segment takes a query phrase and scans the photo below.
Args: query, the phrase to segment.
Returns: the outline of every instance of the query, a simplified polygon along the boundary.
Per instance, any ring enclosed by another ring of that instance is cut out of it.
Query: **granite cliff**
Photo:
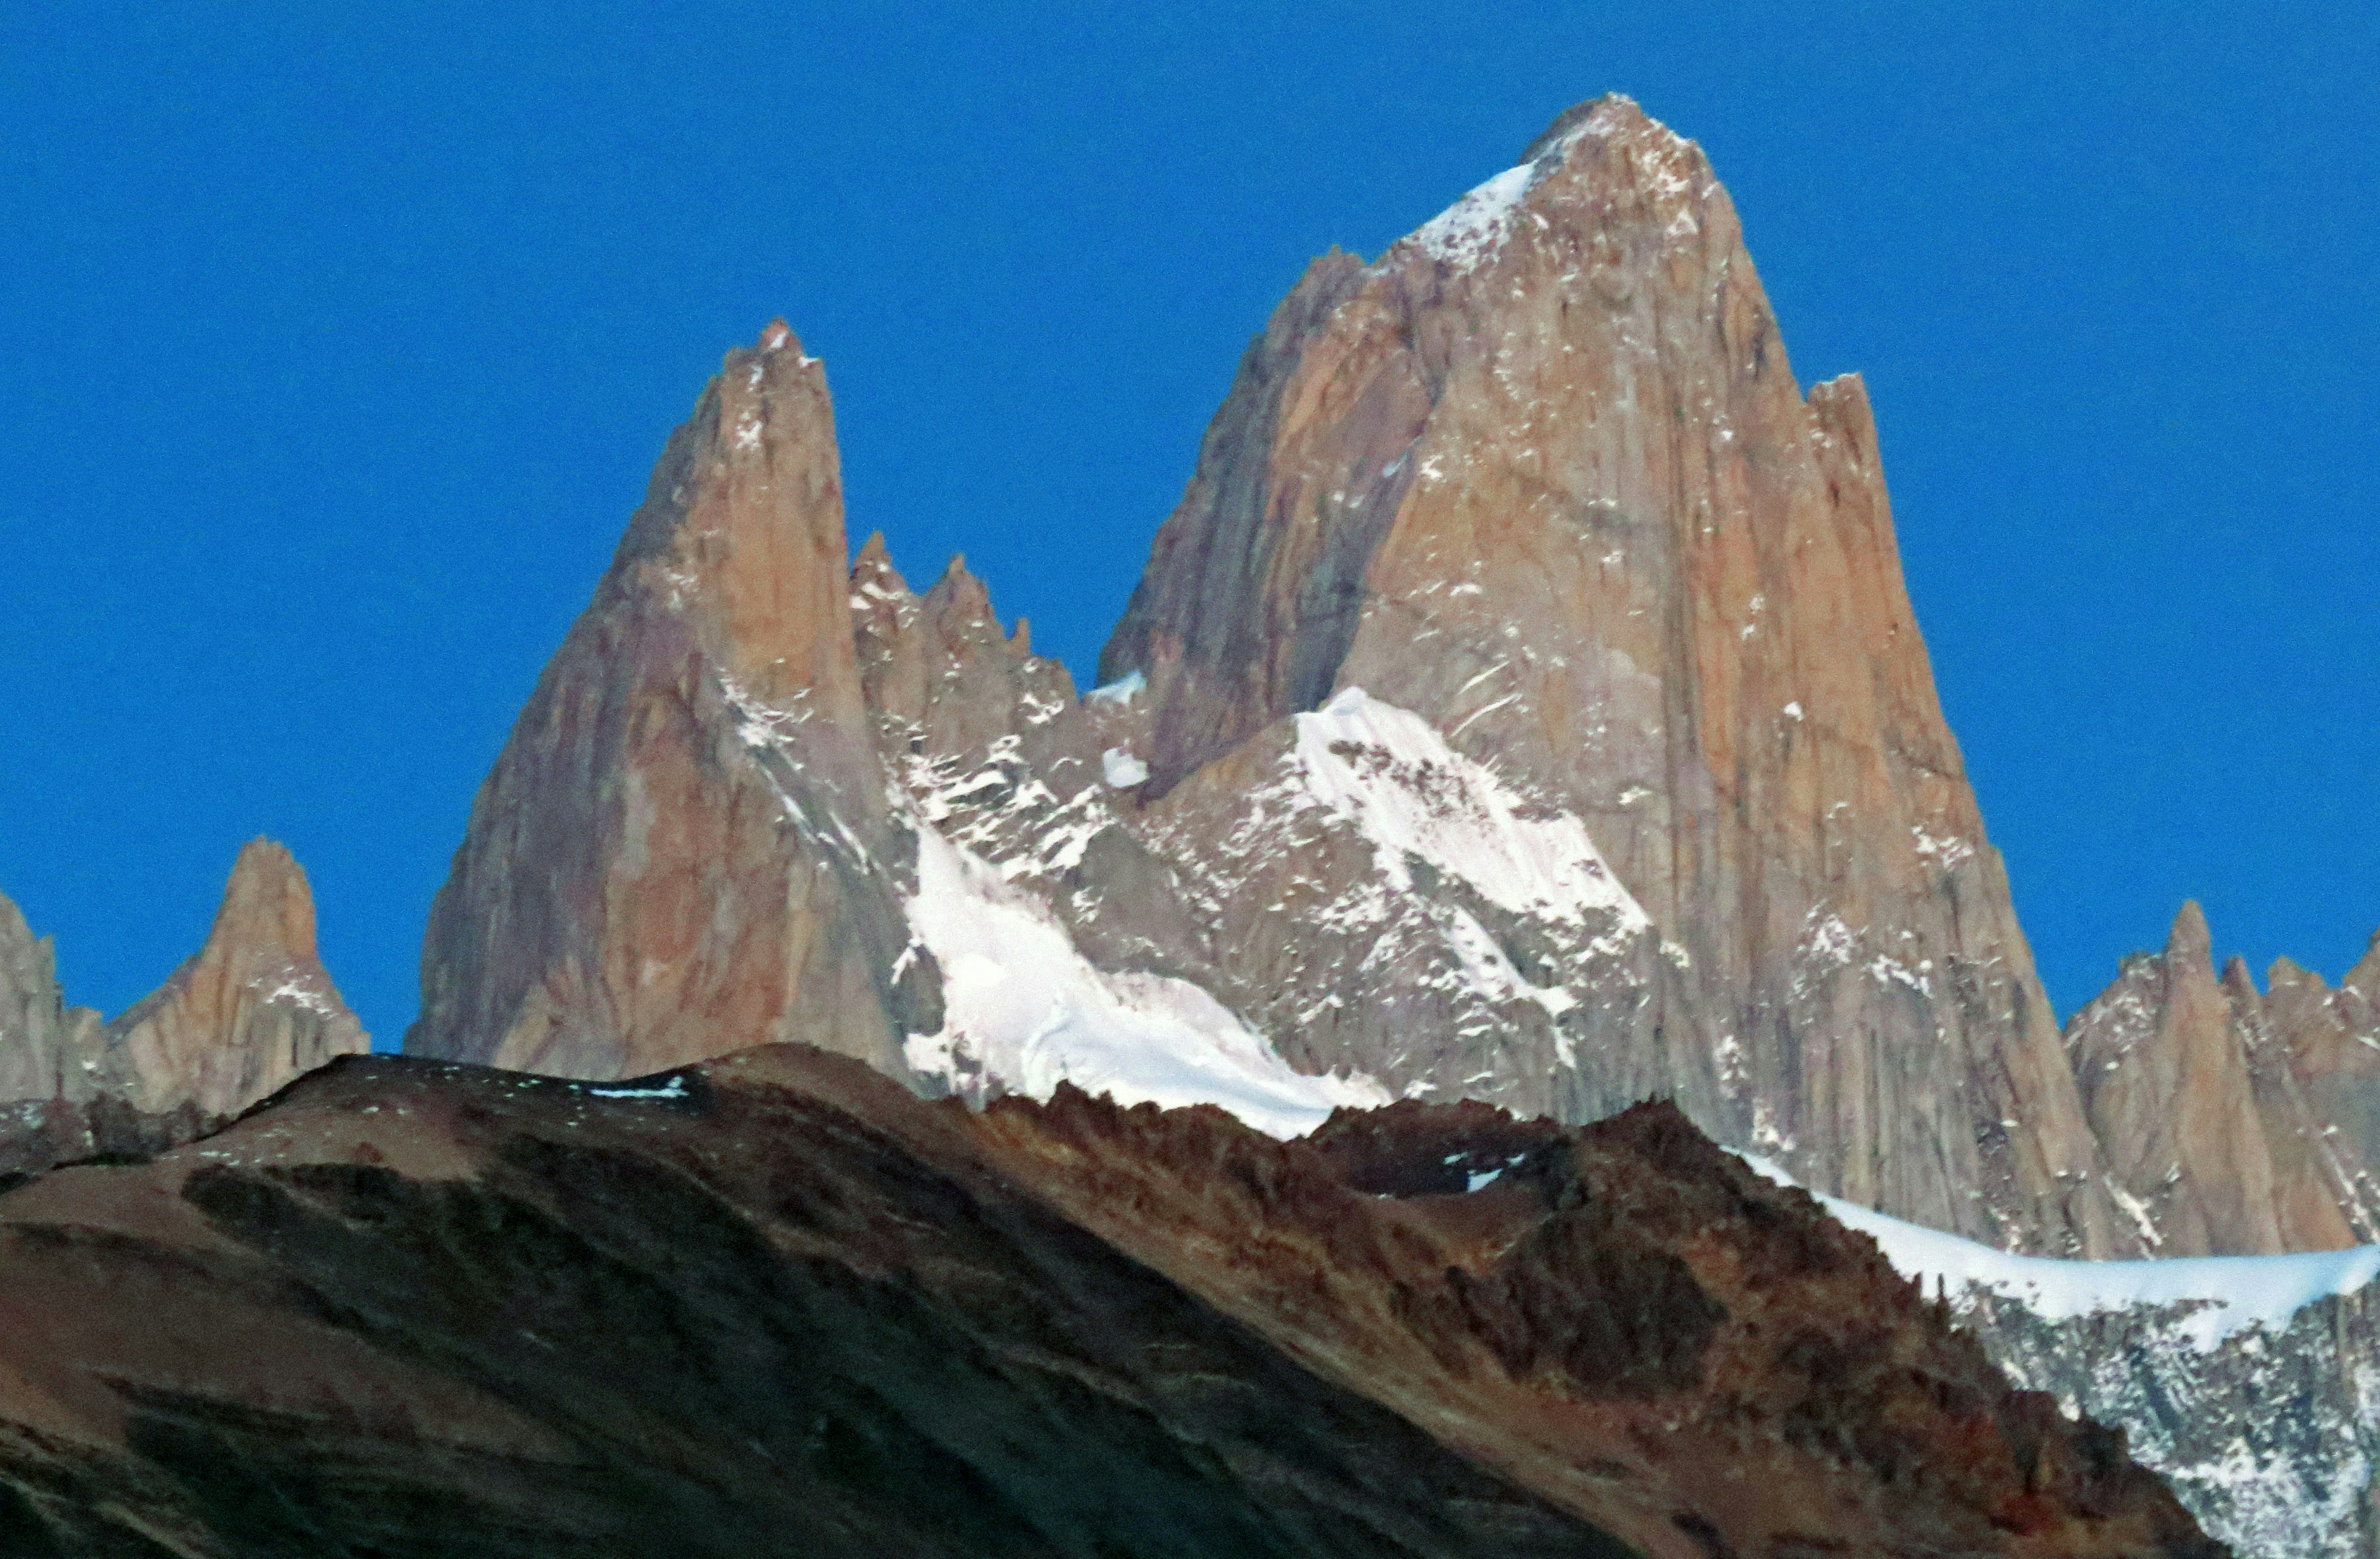
[[[633,1078],[768,1041],[800,1041],[980,1106],[1076,1085],[1125,1104],[1216,1102],[1275,1138],[1318,1132],[1336,1109],[1471,1099],[1576,1127],[1658,1096],[1723,1144],[1760,1153],[1816,1192],[2003,1250],[2079,1257],[2252,1255],[2349,1246],[2380,1233],[2380,942],[2338,988],[2283,962],[2259,993],[2242,967],[2219,970],[2195,908],[2060,1033],[2042,991],[1936,688],[1901,577],[1873,415],[1856,376],[1800,387],[1726,195],[1699,150],[1617,98],[1566,113],[1508,169],[1369,263],[1336,251],[1316,262],[1251,345],[1087,692],[955,561],[921,594],[873,536],[849,559],[824,371],[779,323],[728,360],[669,445],[609,573],[543,677],[481,792],[426,938],[415,1054],[599,1080]],[[1961,1299],[1961,1313],[2009,1369],[2125,1421],[2209,1523],[2256,1553],[2362,1553],[2380,1531],[2368,1492],[2341,1494],[2380,1425],[2380,1357],[2343,1293],[2226,1342],[2217,1366],[2172,1354],[2160,1314],[2079,1320]],[[2305,1432],[2241,1440],[2281,1393]]]
[[[338,1055],[366,1052],[370,1041],[319,959],[311,891],[296,859],[278,843],[259,838],[241,849],[205,944],[157,990],[112,1021],[65,1002],[48,939],[35,940],[17,907],[0,896],[0,1171],[22,1173],[95,1155],[147,1152],[195,1139]]]
[[[915,958],[895,973],[909,935],[899,907],[907,842],[892,826],[854,655],[839,463],[823,371],[781,322],[754,348],[733,353],[668,446],[597,594],[541,679],[475,803],[468,834],[430,916],[420,1015],[406,1043],[419,1053],[563,1075],[621,1076],[784,1038],[816,1042],[898,1072],[902,1034],[931,1024],[939,980]]]
[[[2128,956],[2113,984],[2069,1021],[2066,1041],[2092,1126],[2106,1147],[2113,1180],[2152,1248],[2168,1255],[2249,1254],[2331,1249],[2380,1239],[2380,1191],[2368,1166],[2379,1144],[2367,1099],[2380,1074],[2380,957],[2369,953],[2336,992],[2285,959],[2276,963],[2261,993],[2242,960],[2215,968],[2209,927],[2196,903],[2180,911],[2163,953]]]
[[[480,798],[427,940],[418,1053],[616,1078],[770,1039],[797,1039],[963,1087],[1001,1042],[934,1012],[935,948],[902,919],[920,893],[912,843],[931,834],[1033,901],[1104,976],[1185,982],[1299,1071],[1584,1120],[1662,1094],[1723,1139],[1763,1149],[1826,1190],[2006,1244],[2094,1253],[2133,1249],[1946,725],[1899,573],[1873,427],[1857,381],[1798,389],[1730,204],[1696,147],[1610,98],[1568,113],[1511,169],[1368,266],[1345,254],[1318,261],[1251,349],[1104,660],[1105,690],[1089,698],[1000,621],[962,566],[918,597],[871,545],[848,572],[823,374],[780,327],[729,362],[667,452],[610,574],[540,686]],[[903,1036],[946,1034],[913,1056]]]

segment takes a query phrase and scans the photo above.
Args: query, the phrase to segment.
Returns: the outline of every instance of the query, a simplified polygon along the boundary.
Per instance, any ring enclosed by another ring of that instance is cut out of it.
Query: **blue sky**
[[[1704,144],[1733,194],[1803,381],[1859,369],[1874,393],[1910,585],[1949,708],[2055,1002],[2070,1009],[2196,895],[2223,949],[2342,972],[2380,919],[2380,12],[2365,5],[2157,7],[1413,5],[986,6],[91,4],[0,2],[0,884],[58,944],[72,999],[120,1009],[198,944],[237,846],[259,832],[288,840],[315,878],[328,961],[367,1023],[391,1042],[412,1015],[419,927],[480,781],[540,668],[599,576],[663,439],[724,351],[781,312],[830,364],[855,538],[880,527],[914,579],[959,549],[1044,648],[1087,670],[1249,337],[1314,252],[1378,250],[1503,165],[1564,105],[1614,89]]]

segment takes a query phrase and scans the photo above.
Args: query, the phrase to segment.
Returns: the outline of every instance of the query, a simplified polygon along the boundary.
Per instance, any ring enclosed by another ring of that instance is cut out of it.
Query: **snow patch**
[[[2189,1309],[2175,1330],[2203,1352],[2252,1327],[2278,1331],[2298,1310],[2325,1297],[2358,1292],[2380,1276],[2380,1245],[2307,1254],[2093,1261],[2015,1255],[1816,1192],[1812,1193],[1838,1221],[1875,1239],[1894,1270],[1931,1290],[1941,1284],[1954,1299],[1972,1287],[2016,1303],[2046,1321],[2057,1321],[2094,1314],[2151,1308]],[[1785,1186],[1797,1184],[1790,1175],[1766,1158],[1744,1154],[1745,1163],[1765,1176]]]
[[[1305,796],[1358,830],[1372,845],[1382,874],[1401,892],[1413,886],[1407,858],[1418,858],[1442,874],[1462,880],[1492,904],[1517,913],[1574,920],[1593,911],[1611,914],[1624,934],[1649,930],[1649,919],[1609,869],[1576,816],[1524,817],[1522,800],[1485,766],[1455,752],[1425,719],[1351,687],[1318,712],[1297,714],[1294,760]]]
[[[1212,996],[1187,981],[1148,974],[1109,974],[1090,966],[1043,907],[1005,882],[1001,871],[918,822],[917,893],[906,907],[913,931],[942,968],[945,1020],[939,1033],[909,1036],[904,1049],[911,1066],[978,1101],[997,1087],[1047,1099],[1062,1080],[1125,1104],[1217,1104],[1259,1130],[1282,1139],[1311,1131],[1338,1106],[1373,1107],[1390,1102],[1389,1093],[1369,1078],[1301,1075]]]
[[[1409,239],[1433,258],[1459,272],[1469,272],[1500,251],[1514,212],[1536,178],[1536,164],[1524,164],[1503,171],[1463,195],[1446,210],[1415,231]]]
[[[336,1003],[313,977],[300,972],[286,976],[273,989],[264,992],[265,980],[261,977],[250,982],[250,989],[262,991],[262,1000],[268,1004],[292,1005],[326,1017],[337,1016]]]
[[[1114,747],[1102,753],[1101,762],[1103,777],[1111,787],[1121,789],[1132,788],[1146,782],[1149,773],[1148,765],[1126,749]]]
[[[674,1100],[687,1097],[684,1076],[674,1076],[663,1084],[647,1088],[607,1088],[589,1086],[584,1090],[595,1097],[610,1099],[651,1099]]]
[[[1087,705],[1111,710],[1120,710],[1129,705],[1146,688],[1146,676],[1136,669],[1114,682],[1096,688],[1083,697]]]

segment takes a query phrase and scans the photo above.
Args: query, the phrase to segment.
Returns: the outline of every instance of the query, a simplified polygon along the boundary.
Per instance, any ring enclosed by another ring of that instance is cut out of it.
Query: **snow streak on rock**
[[[1613,937],[1629,937],[1650,928],[1647,917],[1610,871],[1579,819],[1567,813],[1528,817],[1524,802],[1482,765],[1453,751],[1434,727],[1416,714],[1373,699],[1358,688],[1343,690],[1320,711],[1296,715],[1295,773],[1307,797],[1361,832],[1373,846],[1382,876],[1400,892],[1413,888],[1409,858],[1473,886],[1485,899],[1507,910],[1575,921],[1596,913],[1609,915]]]
[[[1298,1075],[1270,1046],[1208,994],[1185,981],[1154,975],[1104,973],[1083,959],[1065,932],[1038,901],[1006,883],[1001,872],[923,825],[918,835],[918,893],[908,907],[915,933],[942,968],[945,1023],[938,1034],[911,1036],[905,1050],[911,1066],[975,1100],[1007,1090],[1046,1099],[1062,1080],[1124,1103],[1216,1104],[1271,1136],[1291,1137],[1311,1130],[1339,1105],[1367,1107],[1388,1102],[1387,1093],[1367,1078]]]

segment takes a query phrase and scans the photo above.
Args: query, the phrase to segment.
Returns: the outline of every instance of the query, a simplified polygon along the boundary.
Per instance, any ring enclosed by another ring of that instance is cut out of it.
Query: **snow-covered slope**
[[[922,822],[918,825],[918,892],[907,907],[913,931],[942,969],[945,1021],[937,1034],[910,1037],[905,1050],[912,1067],[970,1097],[1002,1090],[1046,1099],[1062,1080],[1129,1103],[1217,1104],[1267,1133],[1286,1138],[1312,1129],[1339,1105],[1368,1107],[1388,1102],[1388,1094],[1368,1078],[1298,1074],[1264,1041],[1208,993],[1184,980],[1152,975],[1104,972],[1088,963],[1041,903],[1005,882],[1000,872]]]
[[[2214,1348],[2250,1327],[2282,1328],[2301,1310],[2324,1298],[2360,1292],[2380,1274],[2380,1244],[2341,1250],[2276,1256],[2092,1261],[2018,1256],[1885,1215],[1830,1196],[1817,1198],[1840,1222],[1872,1236],[1887,1258],[1901,1274],[1954,1297],[1975,1288],[2051,1321],[2152,1308],[2185,1309],[2189,1316],[2175,1331],[2202,1350]],[[1746,1162],[1774,1180],[1793,1185],[1791,1177],[1766,1159],[1746,1155]]]
[[[2125,1428],[2133,1455],[2165,1475],[2209,1533],[2258,1559],[2369,1559],[2380,1547],[2372,1488],[2380,1449],[2380,1245],[2299,1255],[2114,1261],[2065,1261],[2016,1256],[1820,1195],[1836,1218],[1872,1237],[1897,1272],[1944,1296],[2017,1384],[2056,1395],[2067,1410]],[[1745,1155],[1763,1175],[1791,1184],[1773,1163]]]
[[[1359,831],[1374,850],[1380,875],[1397,892],[1410,892],[1414,883],[1408,859],[1416,859],[1506,910],[1572,921],[1598,912],[1610,916],[1613,945],[1649,928],[1645,914],[1610,871],[1581,821],[1573,815],[1527,816],[1522,799],[1485,767],[1455,753],[1439,731],[1420,716],[1350,687],[1318,711],[1297,714],[1293,761],[1284,766],[1305,803],[1322,808]]]
[[[1304,1071],[1360,1071],[1403,1096],[1486,1099],[1523,1114],[1591,1120],[1649,1096],[1679,1094],[1680,1057],[1699,1052],[1682,1026],[1664,1026],[1663,982],[1677,960],[1574,812],[1535,802],[1419,714],[1347,686],[1320,707],[1279,720],[1233,756],[1124,819],[1172,871],[1236,1009]]]

